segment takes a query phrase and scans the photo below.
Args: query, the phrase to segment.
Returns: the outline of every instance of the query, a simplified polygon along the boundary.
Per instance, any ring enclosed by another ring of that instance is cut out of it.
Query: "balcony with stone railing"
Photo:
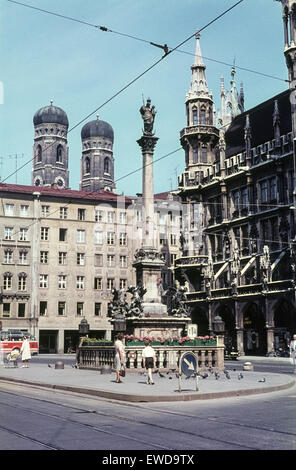
[[[156,353],[156,367],[161,370],[170,369],[178,369],[181,355],[186,352],[193,352],[196,356],[198,360],[198,368],[202,370],[211,367],[220,370],[224,368],[224,341],[223,336],[217,336],[216,341],[205,341],[199,345],[189,341],[180,345],[152,345]],[[91,369],[98,370],[103,368],[110,369],[114,369],[115,349],[113,345],[103,346],[95,346],[89,345],[79,347],[77,353],[77,364],[80,369]],[[138,371],[142,370],[142,353],[144,346],[134,343],[127,343],[125,348],[127,361],[126,362],[126,368],[131,371]]]

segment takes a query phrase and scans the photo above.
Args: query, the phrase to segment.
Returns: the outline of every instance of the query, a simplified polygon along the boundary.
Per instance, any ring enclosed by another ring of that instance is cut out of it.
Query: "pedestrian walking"
[[[125,374],[125,364],[126,358],[124,342],[124,336],[121,332],[117,335],[117,339],[115,342],[115,361],[116,379],[116,383],[122,383],[121,377],[126,375]]]
[[[292,341],[291,341],[289,346],[290,352],[291,361],[293,365],[294,369],[294,373],[296,373],[296,334],[294,334],[293,337]]]
[[[148,373],[147,385],[148,384],[154,384],[152,376],[152,369],[155,368],[156,357],[155,350],[150,345],[150,340],[147,339],[144,341],[145,347],[142,352],[142,357],[144,360],[144,365]]]
[[[27,337],[24,337],[21,348],[22,360],[22,367],[24,367],[28,368],[28,362],[31,358],[30,345],[29,341]]]
[[[0,338],[0,366],[4,366],[4,354],[2,342],[3,339],[1,335]]]

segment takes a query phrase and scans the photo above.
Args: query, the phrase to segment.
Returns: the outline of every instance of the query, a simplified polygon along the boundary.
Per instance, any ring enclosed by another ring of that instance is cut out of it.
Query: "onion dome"
[[[113,129],[110,124],[104,121],[97,119],[90,122],[86,123],[83,127],[81,131],[81,138],[82,140],[91,138],[96,137],[104,137],[110,139],[113,143],[114,139],[114,133]]]
[[[52,101],[50,106],[46,106],[38,110],[35,114],[33,120],[34,126],[45,123],[51,123],[60,124],[64,125],[68,127],[69,124],[67,115],[64,110],[56,106],[53,106]]]

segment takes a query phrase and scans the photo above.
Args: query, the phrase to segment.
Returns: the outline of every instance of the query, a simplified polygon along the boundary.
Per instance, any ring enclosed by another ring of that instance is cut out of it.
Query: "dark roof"
[[[104,121],[96,119],[96,120],[89,122],[83,126],[83,127],[81,131],[81,138],[84,139],[95,137],[104,137],[108,138],[112,140],[113,143],[114,139],[114,133],[113,129],[110,124]]]
[[[33,120],[34,126],[44,123],[53,123],[62,124],[68,127],[69,124],[67,114],[60,108],[56,106],[51,105],[42,108],[37,111],[34,116]]]
[[[281,136],[292,131],[291,114],[290,90],[286,90],[280,94],[275,96],[253,108],[235,117],[225,134],[226,146],[226,158],[244,151],[245,149],[245,142],[244,138],[246,121],[246,116],[249,114],[251,134],[251,147],[254,147],[274,139],[273,117],[275,100],[278,100],[278,104],[280,117],[280,122]]]
[[[119,197],[120,199],[124,198],[126,202],[133,202],[130,198],[125,196],[116,194],[108,191],[103,191],[97,192],[74,190],[62,188],[60,189],[54,186],[49,187],[35,186],[31,186],[12,184],[0,183],[0,192],[8,192],[26,194],[30,195],[37,192],[42,196],[63,197],[69,200],[72,199],[80,199],[98,201],[116,201]]]

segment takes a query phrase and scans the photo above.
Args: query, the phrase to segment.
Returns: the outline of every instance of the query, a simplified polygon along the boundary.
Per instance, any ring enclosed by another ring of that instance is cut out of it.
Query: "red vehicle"
[[[38,342],[33,336],[28,333],[25,333],[20,330],[10,330],[6,331],[0,331],[1,343],[1,353],[6,355],[7,354],[17,350],[21,351],[22,342],[25,336],[28,337],[30,344],[30,350],[32,355],[38,354],[39,347]]]

